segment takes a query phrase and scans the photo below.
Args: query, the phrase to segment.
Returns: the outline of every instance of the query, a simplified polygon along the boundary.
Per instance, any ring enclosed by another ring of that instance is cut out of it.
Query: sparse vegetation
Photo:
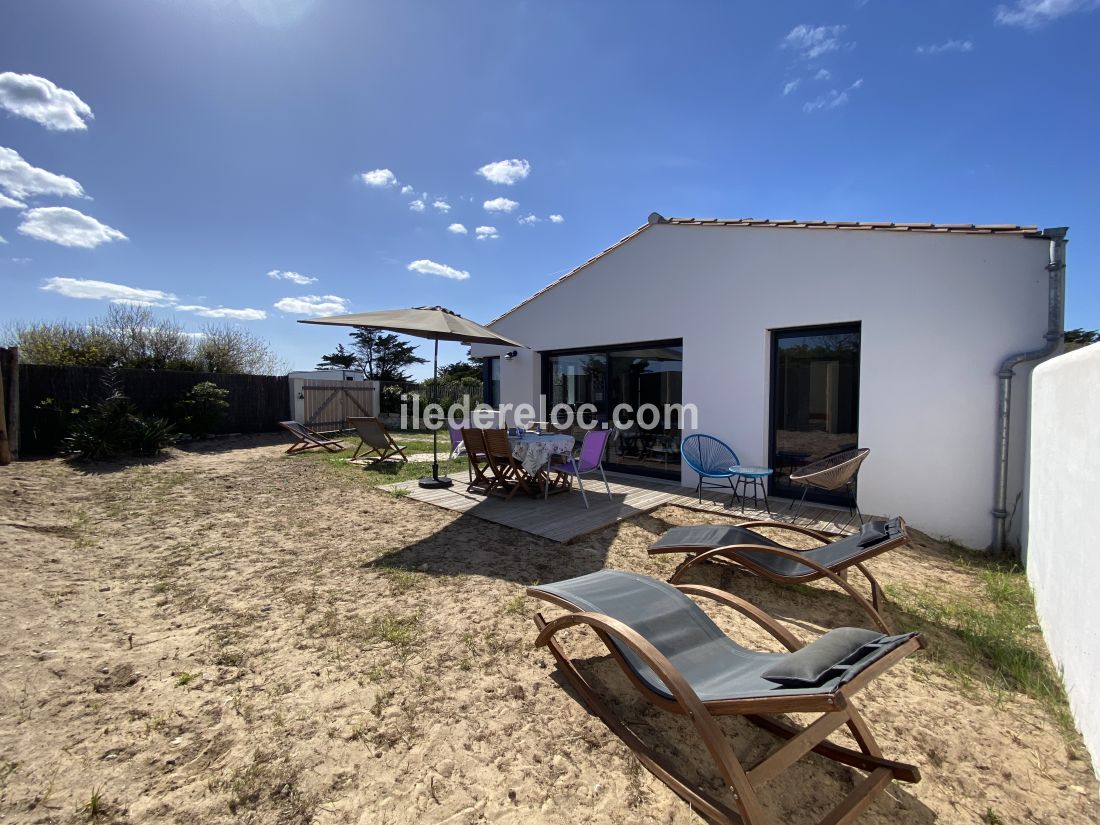
[[[177,675],[175,683],[177,687],[185,687],[193,684],[202,677],[202,672],[182,672]]]
[[[421,637],[420,615],[415,614],[410,616],[387,615],[374,620],[369,626],[366,633],[366,641],[371,642],[383,642],[394,647],[399,655],[403,657],[408,655],[419,642]]]
[[[109,816],[107,804],[103,796],[102,789],[97,787],[92,792],[87,801],[82,804],[78,812],[85,822],[92,823],[99,823],[105,821]]]
[[[967,552],[959,555],[957,563],[975,570],[984,592],[970,596],[946,596],[907,585],[887,585],[887,593],[895,608],[905,611],[916,625],[932,634],[946,630],[962,642],[965,655],[958,655],[958,645],[933,645],[929,653],[962,680],[973,679],[997,690],[1019,691],[1042,702],[1067,735],[1076,735],[1060,676],[1053,667],[1045,648],[1034,607],[1033,597],[1024,572],[1015,564],[984,559]]]

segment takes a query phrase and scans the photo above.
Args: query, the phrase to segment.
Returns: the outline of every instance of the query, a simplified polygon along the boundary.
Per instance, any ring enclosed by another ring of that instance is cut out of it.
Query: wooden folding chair
[[[404,451],[407,447],[397,444],[379,419],[372,417],[348,417],[349,426],[355,429],[361,439],[361,443],[356,449],[350,461],[354,462],[359,459],[362,452],[362,459],[371,465],[391,459],[397,459],[405,462],[409,460]]]
[[[492,488],[492,481],[486,475],[486,470],[491,470],[486,451],[483,430],[475,428],[461,428],[461,435],[468,461],[468,472],[469,478],[468,491],[476,487],[482,487],[486,492]]]
[[[346,448],[340,441],[327,439],[308,429],[296,421],[283,421],[278,424],[298,439],[286,450],[287,454],[299,453],[312,449],[322,448],[329,452],[339,452]]]
[[[606,569],[578,578],[528,589],[527,594],[566,609],[568,613],[550,621],[537,613],[537,645],[549,648],[563,674],[591,710],[636,754],[641,763],[710,822],[726,825],[762,825],[766,820],[757,789],[811,752],[868,773],[819,825],[842,825],[853,822],[894,779],[916,783],[920,778],[918,767],[884,758],[866,722],[854,707],[852,696],[889,668],[925,645],[918,633],[890,636],[859,628],[838,628],[805,646],[766,612],[738,597],[701,585],[672,585],[632,573]],[[564,651],[556,634],[571,627],[592,628],[642,697],[661,709],[687,715],[733,797],[732,806],[712,795],[682,773],[678,764],[659,753],[613,712]],[[785,655],[748,650],[727,637],[688,595],[710,599],[746,615],[792,652]],[[750,768],[742,764],[718,724],[719,715],[740,715],[787,742]],[[776,714],[820,713],[817,719],[801,729]],[[829,735],[846,725],[858,749],[828,740]]]
[[[508,501],[519,489],[529,495],[536,495],[537,491],[530,482],[529,478],[518,461],[514,458],[511,445],[508,440],[506,431],[502,429],[482,430],[485,443],[486,455],[494,477],[488,492],[501,495]]]

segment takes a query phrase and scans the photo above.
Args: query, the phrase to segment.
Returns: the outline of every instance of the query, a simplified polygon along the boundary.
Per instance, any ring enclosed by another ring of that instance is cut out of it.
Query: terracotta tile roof
[[[1025,226],[1009,224],[992,224],[984,225],[962,224],[903,223],[872,221],[868,222],[778,219],[760,219],[748,218],[730,219],[677,217],[665,218],[655,213],[650,218],[650,223],[704,226],[798,228],[852,230],[882,230],[900,232],[917,232],[979,234],[1005,234],[1041,236],[1038,226]]]
[[[748,218],[732,219],[680,217],[666,218],[657,213],[650,213],[647,223],[495,318],[489,322],[490,326],[519,309],[629,241],[654,225],[677,225],[715,227],[758,227],[808,229],[825,229],[854,231],[871,230],[893,232],[916,232],[982,235],[1010,235],[1039,238],[1044,237],[1039,227],[1008,224],[991,224],[987,225],[840,221],[802,221],[791,219],[758,219]]]

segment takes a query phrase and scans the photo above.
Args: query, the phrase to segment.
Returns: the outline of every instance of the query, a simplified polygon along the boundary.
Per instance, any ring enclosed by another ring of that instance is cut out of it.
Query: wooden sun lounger
[[[322,448],[329,452],[339,452],[346,448],[340,441],[327,439],[308,429],[296,421],[283,421],[278,424],[299,439],[286,450],[287,455],[318,448]]]
[[[853,705],[852,696],[899,661],[925,645],[918,633],[890,636],[858,628],[838,628],[805,647],[771,616],[743,599],[704,585],[672,585],[625,571],[605,570],[555,584],[527,588],[527,594],[566,609],[568,613],[550,621],[536,614],[537,645],[548,647],[566,678],[588,706],[634,752],[642,764],[709,821],[723,825],[761,825],[766,822],[757,789],[811,752],[868,773],[821,821],[819,825],[842,825],[853,822],[892,781],[918,782],[918,767],[884,758],[866,722]],[[574,626],[592,628],[642,697],[663,710],[687,715],[734,799],[732,806],[708,793],[681,772],[678,765],[647,744],[614,713],[564,651],[556,634]],[[730,607],[757,623],[790,651],[787,655],[746,650],[725,635],[687,595],[691,594]],[[787,742],[751,767],[743,766],[718,724],[719,715],[740,715]],[[821,713],[815,721],[800,729],[776,714]],[[858,749],[828,741],[829,735],[846,725]]]
[[[908,536],[904,519],[897,517],[888,521],[877,520],[866,523],[858,533],[836,540],[810,529],[782,522],[756,521],[733,526],[723,525],[694,525],[673,528],[647,549],[651,555],[685,551],[689,555],[676,569],[668,581],[675,585],[689,568],[704,562],[728,562],[769,580],[781,584],[805,583],[825,578],[843,589],[883,632],[890,632],[881,610],[884,599],[880,585],[867,569],[865,562],[887,551],[906,544]],[[823,542],[823,546],[806,550],[792,548],[764,536],[757,530],[762,527],[786,530],[808,536]],[[854,566],[869,582],[871,589],[870,603],[847,581],[847,569]]]
[[[382,422],[374,417],[364,416],[347,418],[349,426],[354,428],[362,441],[349,461],[354,462],[361,460],[371,465],[392,459],[408,462],[408,458],[404,451],[407,447],[397,444]]]

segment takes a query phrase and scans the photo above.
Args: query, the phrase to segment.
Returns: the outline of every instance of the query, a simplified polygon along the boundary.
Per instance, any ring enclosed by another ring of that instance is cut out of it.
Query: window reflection
[[[682,402],[682,347],[678,341],[667,345],[626,345],[620,348],[592,352],[548,353],[544,354],[546,393],[551,409],[558,404],[567,404],[575,412],[581,404],[593,404],[597,418],[615,430],[608,442],[604,463],[617,470],[661,477],[680,478],[681,423],[677,413],[665,421],[665,409]],[[659,413],[656,422],[648,420],[642,423],[655,426],[639,426],[636,412],[644,405],[652,405]],[[620,405],[625,405],[619,419],[623,426],[616,426],[611,414]],[[584,431],[574,425],[572,433],[580,441]]]
[[[835,453],[854,448],[858,442],[858,427],[860,331],[858,325],[824,328],[781,330],[773,333],[773,354],[772,466],[775,471],[772,481],[772,490],[781,495],[801,494],[801,487],[789,484],[789,475],[798,468]],[[846,497],[818,494],[818,500],[848,501]]]

